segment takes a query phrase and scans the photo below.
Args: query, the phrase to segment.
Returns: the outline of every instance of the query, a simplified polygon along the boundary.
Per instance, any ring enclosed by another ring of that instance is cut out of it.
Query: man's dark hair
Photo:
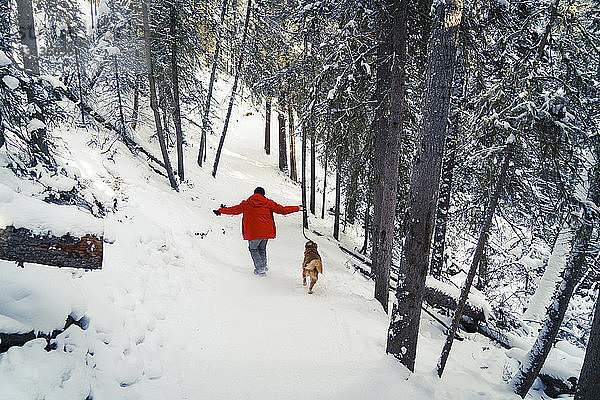
[[[265,196],[265,191],[262,187],[258,187],[254,190],[254,194],[257,194],[258,193],[262,195],[263,196]]]

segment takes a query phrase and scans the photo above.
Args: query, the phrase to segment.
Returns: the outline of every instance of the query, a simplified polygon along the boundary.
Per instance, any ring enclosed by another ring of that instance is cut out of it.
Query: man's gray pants
[[[254,263],[255,268],[254,273],[261,273],[265,272],[267,265],[267,261],[266,248],[268,239],[254,239],[254,240],[248,240],[249,250]]]

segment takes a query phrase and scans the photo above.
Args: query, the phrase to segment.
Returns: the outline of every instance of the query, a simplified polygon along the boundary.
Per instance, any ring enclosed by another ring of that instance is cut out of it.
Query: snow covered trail
[[[88,299],[91,328],[117,339],[116,348],[125,347],[116,363],[119,396],[135,398],[210,399],[362,399],[366,398],[387,399],[401,397],[418,399],[481,398],[514,398],[502,384],[500,367],[489,368],[489,380],[469,374],[481,371],[483,360],[472,351],[483,346],[471,342],[467,347],[470,360],[459,362],[454,359],[442,386],[432,372],[441,345],[442,333],[434,323],[425,320],[416,374],[408,378],[408,371],[384,352],[388,319],[372,296],[373,284],[344,266],[348,258],[326,237],[317,239],[326,270],[310,296],[300,282],[300,268],[305,240],[301,233],[301,213],[276,217],[278,238],[268,244],[269,272],[266,278],[254,277],[246,242],[240,238],[240,217],[216,216],[210,211],[222,203],[232,205],[248,197],[256,186],[264,186],[269,197],[282,204],[300,204],[299,186],[291,182],[278,171],[276,157],[263,155],[261,116],[242,116],[240,112],[227,138],[216,181],[209,175],[211,162],[202,171],[194,162],[195,148],[188,149],[186,162],[189,185],[182,185],[180,194],[172,191],[164,179],[145,168],[124,151],[115,156],[123,199],[117,213],[106,220],[106,234],[116,242],[107,246],[104,271],[85,275],[83,285],[97,288]],[[92,385],[94,398],[105,398],[106,386]],[[76,136],[68,139],[72,148],[89,152]],[[217,137],[209,137],[209,150],[214,150]],[[461,343],[453,354],[461,358]],[[90,153],[83,158],[90,160],[97,156]],[[107,160],[99,160],[108,170]]]
[[[394,359],[384,354],[388,317],[373,297],[373,283],[346,267],[348,259],[327,236],[316,238],[325,267],[312,295],[302,286],[300,268],[305,240],[301,230],[301,213],[276,217],[278,238],[268,242],[269,271],[267,277],[255,277],[247,245],[240,235],[241,216],[216,216],[211,212],[221,204],[232,205],[248,197],[256,186],[265,187],[267,196],[284,205],[300,204],[300,188],[277,170],[277,155],[264,156],[262,115],[253,109],[235,110],[216,179],[210,176],[217,136],[209,136],[209,159],[203,170],[195,164],[197,131],[187,130],[186,181],[178,192],[171,190],[166,179],[153,172],[142,158],[135,158],[117,142],[113,156],[88,147],[89,132],[72,130],[60,134],[70,152],[71,162],[90,181],[111,186],[117,196],[117,211],[104,219],[105,237],[113,244],[106,244],[103,270],[73,274],[67,270],[52,269],[47,273],[69,278],[80,289],[86,302],[89,325],[85,331],[74,325],[57,338],[57,351],[45,353],[43,340],[10,350],[0,360],[0,399],[80,399],[89,394],[90,399],[386,399],[515,399],[504,380],[515,367],[512,358],[480,336],[464,334],[467,340],[455,344],[444,378],[440,381],[433,371],[443,343],[443,333],[436,321],[423,317],[415,375],[410,373]],[[331,221],[310,218],[321,232],[330,231]],[[142,130],[140,142],[147,143],[152,130]],[[155,141],[151,150],[159,155]]]

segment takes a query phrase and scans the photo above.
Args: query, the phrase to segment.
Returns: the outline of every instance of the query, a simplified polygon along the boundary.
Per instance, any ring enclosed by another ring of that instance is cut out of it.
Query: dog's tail
[[[315,259],[308,263],[304,269],[308,271],[315,270],[315,268],[318,272],[322,274],[323,272],[323,268],[321,260]]]

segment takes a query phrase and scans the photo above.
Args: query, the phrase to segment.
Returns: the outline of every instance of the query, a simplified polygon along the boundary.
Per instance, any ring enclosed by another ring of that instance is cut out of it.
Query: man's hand
[[[213,212],[216,216],[220,216],[221,214],[222,213],[217,210],[213,210]]]

